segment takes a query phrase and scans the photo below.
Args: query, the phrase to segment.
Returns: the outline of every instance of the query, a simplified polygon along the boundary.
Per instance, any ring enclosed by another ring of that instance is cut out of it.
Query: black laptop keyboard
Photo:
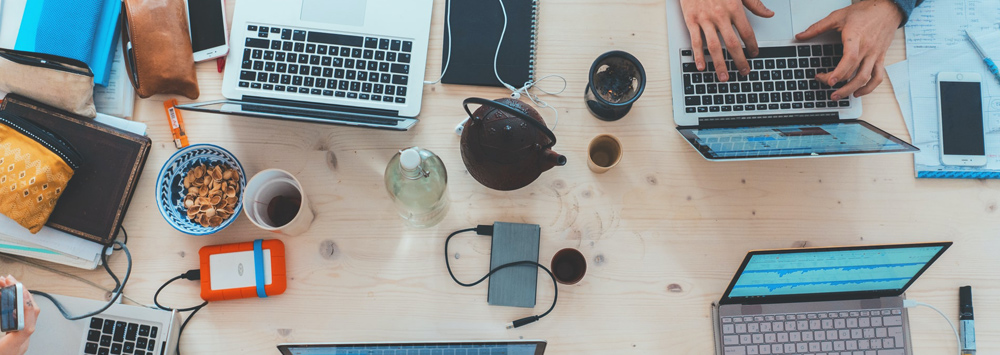
[[[245,40],[245,47],[242,59],[239,83],[240,88],[271,92],[295,93],[299,95],[322,96],[400,104],[405,104],[413,41],[396,39],[358,36],[288,28],[248,25],[249,36]]]
[[[108,355],[118,355],[122,354],[133,355],[152,355],[156,349],[156,342],[159,330],[156,326],[92,317],[84,351],[85,354]]]
[[[724,55],[730,80],[724,83],[718,82],[713,61],[707,63],[706,71],[698,71],[690,49],[681,50],[681,54],[684,85],[685,109],[687,113],[705,113],[811,109],[848,108],[852,104],[846,98],[835,102],[829,97],[844,84],[840,83],[832,87],[815,80],[816,74],[831,71],[839,64],[843,54],[843,46],[829,44],[777,47],[761,47],[757,57],[747,59],[752,71],[746,76],[738,75],[736,66],[727,51]]]

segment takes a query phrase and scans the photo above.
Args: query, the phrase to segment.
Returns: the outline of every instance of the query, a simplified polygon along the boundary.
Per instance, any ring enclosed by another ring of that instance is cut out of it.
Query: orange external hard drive
[[[201,297],[206,301],[214,301],[256,297],[264,298],[281,294],[286,290],[285,245],[279,240],[265,240],[259,239],[251,242],[209,246],[201,248],[199,252],[201,268]]]

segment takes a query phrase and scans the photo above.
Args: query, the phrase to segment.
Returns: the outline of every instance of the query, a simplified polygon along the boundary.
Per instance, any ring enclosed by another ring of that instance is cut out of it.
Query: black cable
[[[122,232],[124,238],[122,244],[127,244],[128,239],[128,235],[123,225],[120,225],[119,228]],[[117,251],[122,250],[121,248],[113,248],[113,250]]]
[[[179,279],[185,279],[195,281],[200,280],[200,269],[194,269],[182,274],[174,277],[159,287],[159,288],[154,295],[154,304],[159,308],[163,310],[170,311],[185,312],[190,311],[192,312],[184,321],[178,331],[178,343],[176,350],[177,355],[180,355],[180,340],[184,330],[189,322],[198,311],[207,306],[208,302],[206,301],[196,306],[186,308],[174,309],[161,305],[158,301],[158,296],[164,288],[173,282]]]
[[[105,311],[113,305],[121,297],[124,288],[130,277],[133,263],[131,254],[127,247],[121,242],[115,241],[112,245],[106,246],[102,249],[101,256],[103,265],[105,269],[115,282],[116,286],[113,290],[113,295],[110,301],[99,310],[80,316],[71,316],[62,304],[52,296],[44,292],[33,290],[29,293],[41,296],[50,300],[67,320],[78,320],[88,318],[99,314]],[[118,245],[125,253],[127,258],[127,269],[123,279],[119,280],[115,273],[111,270],[108,264],[107,253],[109,248],[113,248],[114,245]]]
[[[445,258],[447,271],[453,280],[458,284],[464,287],[472,287],[481,283],[497,272],[503,269],[515,266],[524,265],[533,265],[543,270],[549,275],[553,282],[554,294],[552,303],[548,310],[541,314],[523,318],[513,321],[511,325],[507,327],[508,329],[520,327],[534,322],[546,316],[552,312],[556,304],[558,296],[558,285],[553,273],[546,266],[534,261],[518,261],[504,264],[491,270],[484,276],[475,282],[469,283],[464,283],[458,280],[451,269],[449,259],[448,246],[451,239],[458,234],[475,231],[480,235],[485,235],[492,236],[493,230],[493,226],[487,225],[481,225],[476,228],[471,228],[459,230],[452,233],[446,238],[445,249]]]

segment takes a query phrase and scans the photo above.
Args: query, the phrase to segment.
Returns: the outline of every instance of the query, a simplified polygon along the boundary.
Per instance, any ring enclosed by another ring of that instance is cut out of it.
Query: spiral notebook
[[[444,31],[442,71],[449,55],[449,41],[451,41],[451,58],[441,82],[449,84],[503,87],[494,72],[494,56],[497,52],[497,46],[504,28],[504,20],[500,2],[483,0],[449,0],[450,14],[451,38],[446,27]],[[516,87],[522,87],[525,82],[534,80],[535,52],[537,28],[538,0],[503,0],[508,20],[499,54],[496,60],[498,73],[504,82]]]

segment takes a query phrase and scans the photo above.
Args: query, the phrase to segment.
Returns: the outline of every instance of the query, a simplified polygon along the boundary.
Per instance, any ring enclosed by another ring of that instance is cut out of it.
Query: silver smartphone
[[[24,329],[24,291],[22,283],[17,283],[0,289],[0,331],[4,332],[19,331]]]
[[[987,164],[982,93],[981,88],[981,76],[976,73],[940,72],[937,77],[940,144],[940,157],[943,165],[966,166],[983,166]]]

